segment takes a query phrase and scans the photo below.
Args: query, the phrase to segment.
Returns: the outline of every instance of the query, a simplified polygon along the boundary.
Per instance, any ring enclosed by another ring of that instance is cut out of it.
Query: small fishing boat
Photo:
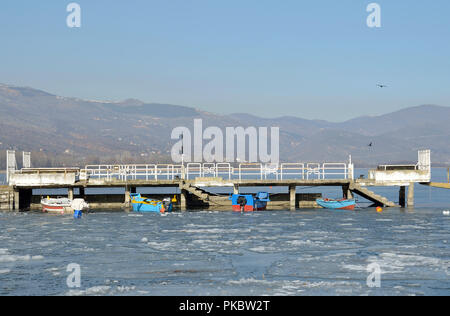
[[[255,195],[249,194],[234,194],[229,198],[232,202],[232,207],[233,211],[238,212],[246,212],[263,211],[267,209],[267,204],[270,200],[269,193],[265,192],[260,192]]]
[[[41,200],[42,211],[45,213],[54,214],[72,214],[76,211],[80,212],[89,210],[89,204],[83,199],[77,199],[73,200],[66,198],[61,197],[53,198],[48,197]]]
[[[354,199],[344,199],[340,200],[328,199],[317,199],[316,201],[318,205],[322,207],[327,209],[342,210],[354,210],[356,205],[356,200]]]
[[[173,203],[171,199],[167,198],[161,201],[157,200],[149,199],[142,197],[141,194],[130,194],[133,211],[136,212],[153,212],[158,213],[173,212]]]
[[[66,214],[73,213],[73,209],[71,208],[72,200],[71,200],[67,198],[52,198],[48,197],[46,198],[41,200],[42,211],[45,213],[54,214]]]

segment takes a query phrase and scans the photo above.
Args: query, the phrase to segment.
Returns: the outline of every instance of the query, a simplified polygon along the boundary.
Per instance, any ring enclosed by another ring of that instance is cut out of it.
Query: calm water
[[[335,212],[323,210],[300,210],[296,212],[265,212],[250,214],[203,212],[174,213],[163,216],[156,214],[137,214],[98,212],[84,216],[82,220],[36,213],[0,213],[0,295],[450,295],[450,250],[449,246],[450,216],[444,215],[444,211],[450,209],[450,191],[416,186],[417,209],[412,210],[388,209],[381,214],[370,208],[352,212]],[[81,289],[69,289],[66,282],[68,276],[67,267],[71,262],[81,266]],[[365,282],[369,274],[366,269],[370,263],[377,263],[381,269],[381,288],[369,288]],[[380,189],[396,201],[398,193],[392,189]],[[435,175],[445,178],[445,171]],[[333,195],[335,191],[331,190],[326,194]]]

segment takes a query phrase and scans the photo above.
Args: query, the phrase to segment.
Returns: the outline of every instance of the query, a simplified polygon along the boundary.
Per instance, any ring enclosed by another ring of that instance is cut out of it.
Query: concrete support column
[[[133,193],[136,193],[136,187],[128,187],[126,188],[125,189],[125,205],[126,207],[130,207],[131,205],[131,196],[129,196]]]
[[[20,196],[20,191],[17,189],[15,189],[14,192],[14,203],[13,203],[14,205],[13,209],[14,211],[18,211],[20,210],[19,206]]]
[[[124,204],[125,202],[125,207],[127,207],[127,208],[131,206],[131,196],[130,196],[132,192],[131,193],[132,189],[133,188],[127,187],[125,189],[125,199]]]
[[[68,189],[68,199],[73,200],[74,198],[74,189],[75,188],[71,187],[69,188]]]
[[[346,199],[352,199],[353,197],[353,195],[351,191],[350,192],[350,187],[347,185],[342,187],[343,193],[343,198]]]
[[[188,211],[187,210],[187,191],[183,189],[181,190],[180,199],[180,207],[182,212]]]
[[[402,208],[405,208],[406,206],[406,188],[405,186],[401,186],[399,192],[399,203]]]
[[[85,196],[85,189],[84,187],[80,187],[79,190],[79,196],[82,198],[86,197]]]
[[[233,188],[233,194],[239,194],[239,186],[235,184]]]
[[[295,211],[296,209],[296,186],[294,185],[290,185],[289,187],[290,205],[290,209],[291,211]]]
[[[413,208],[414,206],[414,183],[410,183],[408,190],[407,205],[408,207]]]
[[[14,209],[14,194],[11,190],[11,192],[8,192],[9,198],[9,211],[15,210]]]

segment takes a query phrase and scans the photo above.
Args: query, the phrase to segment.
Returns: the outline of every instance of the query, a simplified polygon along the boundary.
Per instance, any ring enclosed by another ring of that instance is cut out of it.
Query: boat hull
[[[132,195],[132,202],[131,200],[132,207],[134,212],[147,213],[159,213],[172,212],[173,210],[173,203],[166,204],[162,201],[158,201],[144,198],[139,194],[136,194]]]
[[[75,211],[70,207],[68,206],[65,207],[59,206],[46,205],[42,205],[42,212],[50,214],[56,214],[60,215],[71,214]]]
[[[82,199],[71,200],[66,198],[47,198],[41,200],[42,211],[45,213],[62,215],[69,214],[74,214],[75,211],[89,211],[89,205]]]
[[[52,214],[64,215],[65,214],[72,214],[74,210],[71,207],[71,200],[65,199],[52,199],[49,198],[41,200],[42,212]]]
[[[318,205],[326,209],[339,210],[348,210],[352,211],[355,210],[356,204],[356,200],[352,199],[348,200],[335,200],[321,199],[317,199],[316,201]]]
[[[172,212],[173,208],[171,204],[168,208],[158,203],[157,205],[151,205],[140,203],[132,203],[133,211],[136,212],[161,213],[168,212]]]
[[[256,197],[248,193],[248,195],[242,194],[235,194],[230,197],[232,204],[232,210],[235,212],[246,212],[265,211],[267,208],[267,204],[269,200],[268,193],[263,193],[259,192]]]

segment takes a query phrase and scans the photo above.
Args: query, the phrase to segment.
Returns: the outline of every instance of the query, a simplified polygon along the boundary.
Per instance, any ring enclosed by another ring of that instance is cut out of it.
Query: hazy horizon
[[[407,106],[405,107],[396,109],[392,111],[376,114],[365,114],[353,117],[349,117],[344,120],[336,120],[336,121],[320,118],[310,118],[292,115],[285,115],[271,116],[259,115],[247,112],[214,112],[194,106],[182,104],[170,104],[171,105],[181,106],[191,108],[197,109],[203,112],[216,114],[220,115],[224,115],[247,114],[254,115],[260,118],[265,119],[276,119],[284,117],[290,117],[309,120],[314,121],[326,121],[332,123],[343,123],[350,120],[361,118],[372,118],[408,109],[422,107],[426,106],[449,107],[449,106],[437,104],[423,104]],[[73,99],[78,99],[89,102],[110,103],[121,103],[127,101],[133,100],[141,102],[145,104],[168,104],[170,103],[164,102],[158,102],[146,100],[141,100],[136,98],[132,96],[124,99],[119,100],[103,99],[86,99],[75,96],[67,96],[56,94],[54,92],[43,89],[39,89],[34,87],[26,86],[22,86],[0,82],[0,86],[4,86],[20,88],[25,88],[37,90],[45,92],[59,97]]]
[[[81,28],[68,28],[66,24],[68,2],[52,0],[41,3],[22,0],[7,0],[2,3],[0,19],[4,26],[0,31],[4,49],[0,51],[0,58],[6,62],[2,65],[0,81],[20,86],[27,86],[64,96],[92,100],[123,100],[131,97],[148,102],[185,105],[214,113],[226,114],[243,112],[265,117],[291,116],[339,122],[362,116],[374,116],[422,104],[435,104],[445,106],[450,104],[450,66],[449,62],[450,50],[447,10],[450,6],[448,1],[377,1],[381,8],[381,28],[369,28],[366,24],[368,2],[322,0],[314,2],[256,0],[219,2],[201,1],[153,1],[115,2],[78,0],[81,10]],[[388,88],[379,88],[376,84],[386,84]]]

